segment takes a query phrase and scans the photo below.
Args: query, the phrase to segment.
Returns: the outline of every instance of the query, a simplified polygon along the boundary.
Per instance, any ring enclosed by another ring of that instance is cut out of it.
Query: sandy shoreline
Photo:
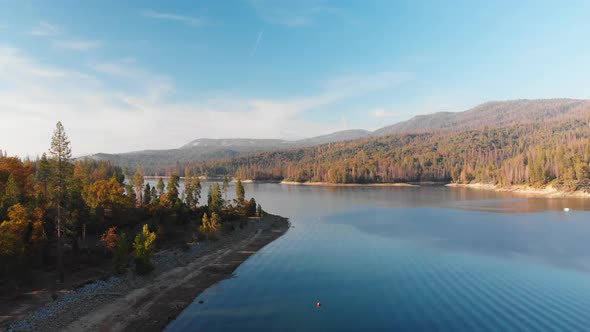
[[[519,186],[501,187],[496,185],[490,184],[475,183],[469,184],[460,184],[453,183],[445,185],[449,187],[466,188],[491,191],[514,193],[525,196],[545,197],[554,198],[562,198],[566,197],[575,198],[590,198],[590,193],[580,191],[570,192],[566,192],[558,190],[550,186],[543,188],[535,188],[528,186]]]
[[[162,250],[154,257],[156,268],[153,272],[145,276],[136,276],[130,270],[125,276],[116,276],[104,282],[98,291],[78,295],[74,292],[71,297],[79,297],[73,300],[65,298],[40,309],[28,317],[39,317],[39,312],[44,312],[42,319],[29,319],[24,330],[49,331],[161,331],[204,290],[218,282],[231,277],[233,273],[242,263],[259,250],[285,233],[290,228],[288,219],[268,214],[263,220],[252,219],[244,229],[237,230],[229,235],[225,235],[216,241],[208,241],[194,245],[187,250],[173,249]]]

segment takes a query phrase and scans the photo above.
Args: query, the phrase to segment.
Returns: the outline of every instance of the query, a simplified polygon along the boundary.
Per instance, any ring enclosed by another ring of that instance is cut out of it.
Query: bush
[[[123,269],[127,264],[129,260],[129,253],[130,247],[125,233],[123,233],[118,237],[117,246],[114,252],[114,256],[115,270],[120,273],[121,273]]]
[[[155,250],[155,245],[156,235],[154,232],[150,232],[147,223],[143,227],[142,232],[137,235],[134,242],[133,246],[135,258],[135,269],[138,274],[144,274],[149,272],[154,268],[151,262],[151,258]]]
[[[103,245],[108,252],[113,253],[116,249],[118,245],[118,237],[116,233],[116,226],[112,226],[114,227],[110,227],[101,237],[100,240],[103,244]]]
[[[217,213],[213,212],[210,219],[205,212],[202,221],[202,223],[199,230],[208,239],[214,238],[216,234],[217,234],[221,227],[221,221]]]

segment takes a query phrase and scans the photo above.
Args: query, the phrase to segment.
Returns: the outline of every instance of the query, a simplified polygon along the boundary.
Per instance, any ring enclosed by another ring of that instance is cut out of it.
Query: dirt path
[[[270,220],[265,221],[257,231],[248,237],[230,245],[200,257],[184,266],[179,266],[157,275],[147,285],[139,287],[101,307],[94,310],[69,324],[63,330],[72,331],[160,331],[172,320],[203,291],[212,285],[224,279],[231,277],[234,270],[251,255],[286,232],[289,227],[287,219],[275,216],[269,216]]]

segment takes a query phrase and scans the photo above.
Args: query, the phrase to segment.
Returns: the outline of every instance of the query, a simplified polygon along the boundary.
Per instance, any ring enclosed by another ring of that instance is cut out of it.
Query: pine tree
[[[142,201],[143,205],[148,205],[151,203],[152,199],[151,192],[152,194],[152,188],[150,188],[150,184],[146,182],[143,194]]]
[[[169,179],[169,181],[167,185],[167,189],[166,196],[172,207],[175,204],[179,197],[179,181],[180,179],[178,175],[174,174],[172,174]]]
[[[222,190],[224,195],[224,199],[227,203],[227,193],[229,189],[229,181],[227,176],[224,176],[222,186]]]
[[[214,183],[209,189],[208,200],[208,208],[210,213],[214,212],[218,214],[221,212],[221,208],[223,205],[223,199],[222,199],[220,187],[218,183]]]
[[[43,153],[39,160],[36,175],[36,180],[42,184],[43,188],[43,196],[46,201],[48,197],[48,182],[50,178],[51,174],[51,166],[46,153]]]
[[[193,198],[193,199],[195,206],[199,204],[199,201],[201,197],[201,191],[202,189],[199,177],[197,176],[199,175],[195,175],[192,180]]]
[[[157,191],[155,186],[151,188],[151,199],[149,203],[156,203],[159,199]]]
[[[133,206],[137,204],[137,199],[136,192],[132,185],[129,184],[125,186],[125,191],[128,198],[128,201],[126,205]]]
[[[57,207],[57,235],[58,257],[58,269],[59,279],[62,284],[64,280],[63,261],[62,234],[62,217],[62,207],[64,204],[63,199],[65,192],[68,176],[71,156],[72,150],[71,152],[70,142],[63,126],[60,121],[58,122],[51,141],[51,147],[49,151],[49,154],[53,162],[54,170],[52,177],[56,184],[57,194],[57,199],[56,203]]]
[[[192,177],[190,171],[190,169],[186,169],[188,170],[185,170],[184,193],[185,202],[186,204],[189,208],[193,208],[196,204],[194,202],[194,193]]]
[[[260,204],[258,204],[257,209],[257,213],[256,213],[259,218],[263,218],[264,216],[264,210],[263,212],[262,208]]]
[[[159,178],[158,182],[156,186],[156,187],[158,191],[158,195],[161,196],[165,193],[165,185],[162,179],[163,178]]]
[[[141,205],[143,201],[142,197],[142,193],[144,181],[144,175],[141,166],[139,166],[136,171],[133,178],[133,183],[135,191],[137,198],[137,205]]]
[[[4,208],[8,208],[18,203],[19,203],[21,194],[19,186],[14,177],[13,174],[10,174],[6,183],[6,186],[4,196],[2,200],[2,204]]]
[[[238,180],[236,186],[236,194],[238,205],[242,206],[244,204],[245,196],[245,190],[242,184],[241,180]]]

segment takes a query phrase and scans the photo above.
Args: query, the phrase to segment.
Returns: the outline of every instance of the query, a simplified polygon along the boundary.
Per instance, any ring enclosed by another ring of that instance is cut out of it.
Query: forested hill
[[[118,154],[95,154],[91,159],[106,160],[131,169],[141,165],[147,175],[183,174],[186,165],[223,165],[231,175],[238,169],[230,165],[229,158],[238,158],[231,161],[232,165],[243,164],[248,173],[240,174],[244,178],[282,177],[288,179],[295,178],[334,182],[375,182],[408,181],[440,179],[446,181],[452,178],[452,171],[466,168],[456,164],[437,170],[437,176],[430,174],[432,166],[418,165],[422,168],[414,169],[407,165],[408,160],[396,161],[401,156],[407,157],[410,152],[421,153],[415,145],[428,138],[446,146],[460,141],[468,146],[453,146],[453,152],[446,155],[445,164],[461,157],[454,154],[475,143],[463,138],[470,131],[491,135],[498,129],[515,132],[519,136],[531,134],[521,132],[524,128],[549,128],[574,120],[586,121],[590,115],[590,100],[560,99],[543,99],[539,100],[517,100],[488,102],[462,112],[448,112],[417,116],[409,120],[370,132],[363,130],[349,130],[297,141],[250,139],[197,139],[177,149],[163,150],[150,150]],[[338,160],[340,154],[352,158],[357,155],[347,150],[337,152],[339,148],[364,150],[367,154],[376,153],[374,144],[385,146],[380,148],[387,151],[401,149],[404,153],[393,155],[380,153],[380,170],[384,169],[383,162],[392,163],[396,171],[367,175],[355,168],[343,173],[333,168],[327,176],[329,165],[342,165]],[[295,175],[294,171],[303,160],[291,158],[292,154],[301,154],[301,158],[307,157],[316,145],[323,154],[318,156],[313,152],[311,158],[318,158],[326,163],[320,173]],[[248,164],[263,156],[271,158],[276,155],[287,156],[285,162],[292,163],[290,172],[269,170],[270,163],[264,161]],[[216,174],[224,171],[207,168],[207,172]],[[197,163],[203,161],[226,159],[222,162]],[[253,167],[261,170],[252,173]],[[511,150],[510,157],[517,156]],[[412,156],[422,160],[424,156]],[[534,139],[540,135],[535,131]],[[554,139],[549,134],[546,139]],[[337,154],[330,158],[329,153]],[[532,137],[520,137],[527,140]],[[393,134],[399,136],[385,137]],[[493,148],[499,149],[496,143]]]
[[[539,99],[535,100],[522,100],[494,101],[485,103],[463,112],[442,112],[426,115],[417,116],[409,120],[379,129],[373,132],[372,136],[382,136],[397,133],[440,130],[452,130],[456,131],[481,128],[485,126],[492,127],[504,127],[517,124],[544,123],[569,118],[578,118],[590,114],[590,100],[562,99]]]
[[[480,129],[457,132],[445,131],[399,134],[292,150],[262,153],[252,156],[183,165],[191,167],[197,172],[211,174],[234,174],[241,179],[274,180],[282,179],[302,182],[306,181],[338,183],[379,183],[425,181],[449,181],[461,183],[477,182],[506,185],[525,184],[542,186],[551,182],[554,186],[570,190],[585,188],[589,176],[590,148],[590,112],[551,122],[533,123],[493,128],[485,127]]]

